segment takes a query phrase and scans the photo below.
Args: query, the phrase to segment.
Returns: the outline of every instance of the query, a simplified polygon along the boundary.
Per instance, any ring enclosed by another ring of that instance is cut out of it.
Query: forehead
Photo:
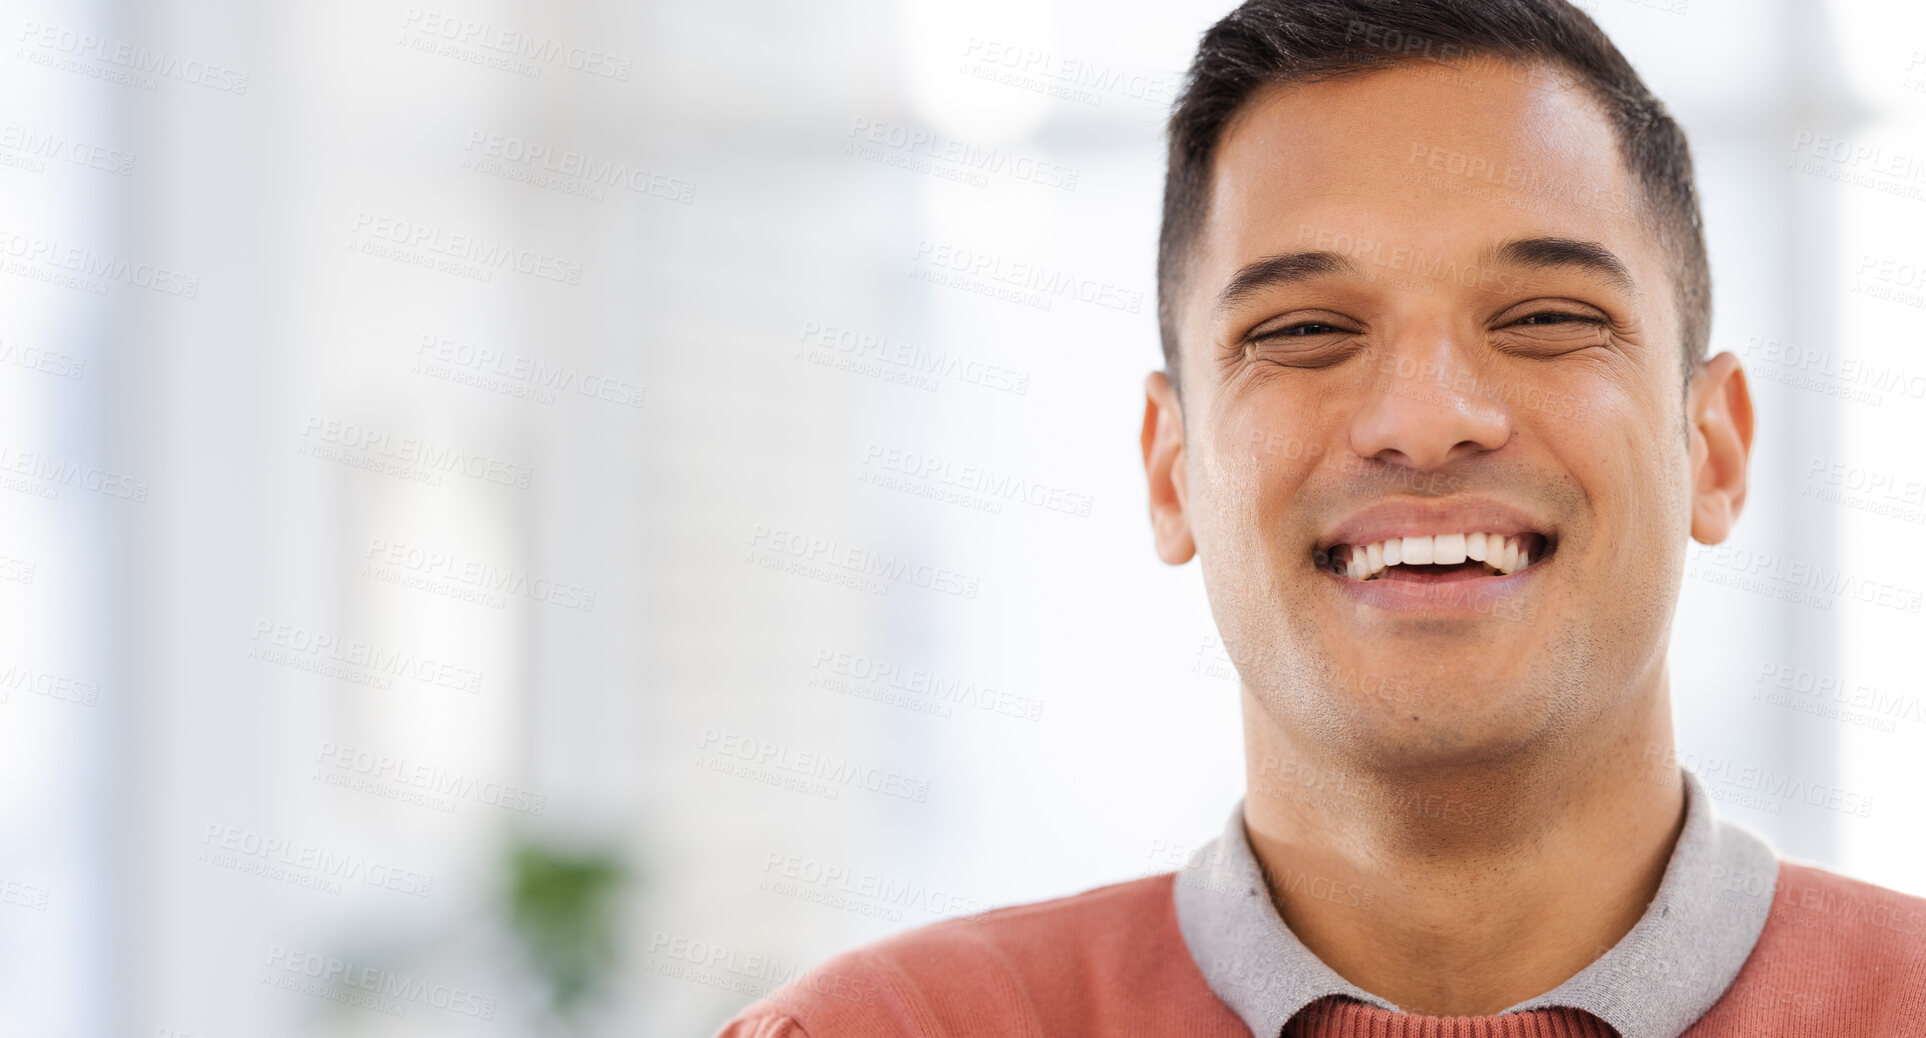
[[[1468,259],[1496,242],[1544,235],[1600,242],[1631,261],[1635,275],[1656,258],[1640,221],[1636,184],[1621,160],[1612,128],[1592,96],[1560,73],[1485,59],[1448,65],[1425,62],[1321,82],[1272,86],[1253,96],[1225,128],[1213,166],[1207,219],[1198,243],[1199,291],[1214,292],[1238,265],[1261,257],[1312,248],[1344,252],[1347,241],[1425,252],[1449,260]]]

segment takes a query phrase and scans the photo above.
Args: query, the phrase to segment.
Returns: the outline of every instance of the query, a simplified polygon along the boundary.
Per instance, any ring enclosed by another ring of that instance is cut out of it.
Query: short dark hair
[[[1159,321],[1167,374],[1176,383],[1178,350],[1174,307],[1191,250],[1207,216],[1212,168],[1217,147],[1229,122],[1255,93],[1269,85],[1313,82],[1425,61],[1454,62],[1480,57],[1502,58],[1515,68],[1547,66],[1567,73],[1592,94],[1614,128],[1620,156],[1641,187],[1643,215],[1670,249],[1680,326],[1683,376],[1687,383],[1704,359],[1711,317],[1710,273],[1688,145],[1684,133],[1601,29],[1585,13],[1564,0],[1248,0],[1204,33],[1168,122],[1168,164],[1158,262]]]

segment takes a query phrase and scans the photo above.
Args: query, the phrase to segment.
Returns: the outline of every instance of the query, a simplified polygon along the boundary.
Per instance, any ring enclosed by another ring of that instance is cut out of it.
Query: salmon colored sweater
[[[750,1006],[723,1027],[717,1038],[924,1038],[1179,1035],[1203,1038],[1250,1038],[1250,1029],[1212,990],[1187,949],[1173,901],[1174,874],[1166,873],[1040,903],[1012,907],[916,929],[834,958]],[[1781,863],[1765,928],[1736,978],[1718,1001],[1683,1033],[1690,1038],[1878,1038],[1926,1034],[1926,902],[1810,867]],[[1540,1009],[1480,1017],[1439,1018],[1400,1013],[1353,1001],[1325,997],[1296,1014],[1283,1029],[1286,1038],[1603,1038],[1616,1033],[1597,1017],[1577,1009]]]

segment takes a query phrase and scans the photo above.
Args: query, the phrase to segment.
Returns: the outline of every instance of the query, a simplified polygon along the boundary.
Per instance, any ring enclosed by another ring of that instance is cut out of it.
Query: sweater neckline
[[[1304,1008],[1284,1027],[1280,1038],[1493,1038],[1619,1038],[1615,1030],[1590,1012],[1568,1007],[1553,1007],[1481,1016],[1438,1017],[1397,1012],[1340,997],[1325,997]]]

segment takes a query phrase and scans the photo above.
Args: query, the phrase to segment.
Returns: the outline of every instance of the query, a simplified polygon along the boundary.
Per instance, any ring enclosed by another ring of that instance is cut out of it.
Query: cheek
[[[1209,539],[1227,547],[1235,545],[1242,551],[1278,543],[1288,531],[1286,519],[1293,493],[1326,456],[1327,448],[1292,425],[1269,418],[1265,411],[1254,409],[1221,422],[1207,456],[1194,472],[1193,497],[1201,524],[1216,527]]]
[[[1540,423],[1539,429],[1587,496],[1596,523],[1592,535],[1600,542],[1597,556],[1607,568],[1623,571],[1663,568],[1675,547],[1672,532],[1690,517],[1683,484],[1686,444],[1676,435],[1677,417],[1666,408],[1626,392],[1593,391],[1572,421]]]

